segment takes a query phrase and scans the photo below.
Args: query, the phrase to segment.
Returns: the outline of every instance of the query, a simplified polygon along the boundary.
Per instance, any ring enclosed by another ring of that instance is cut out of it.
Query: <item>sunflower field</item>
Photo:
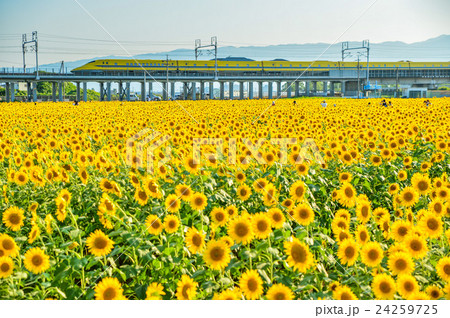
[[[331,107],[322,108],[316,99],[298,99],[296,104],[289,99],[276,101],[274,106],[263,100],[222,101],[136,102],[44,103],[1,103],[0,111],[0,299],[404,299],[450,299],[450,105],[446,99],[433,99],[428,108],[421,99],[392,99],[392,106],[382,107],[379,100],[328,100]],[[145,168],[151,157],[131,155],[126,149],[136,145],[130,138],[143,130],[156,131],[171,138],[151,153],[154,171]],[[197,138],[214,138],[224,148],[221,156],[203,155],[215,152],[216,144],[202,144],[200,162],[194,161],[193,142]],[[301,155],[304,140],[314,140],[315,157]],[[282,146],[271,141],[283,138],[291,141],[282,152]],[[229,158],[235,152],[236,164],[230,164]]]

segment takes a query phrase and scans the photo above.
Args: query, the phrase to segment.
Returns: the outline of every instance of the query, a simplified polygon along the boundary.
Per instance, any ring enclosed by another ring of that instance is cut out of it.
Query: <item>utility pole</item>
[[[396,88],[395,97],[398,98],[398,83],[399,85],[398,81],[399,82],[398,72],[399,70],[397,66],[396,73]]]
[[[366,85],[369,85],[369,54],[370,56],[369,40],[364,40],[361,46],[359,47],[354,47],[350,48],[348,42],[342,42],[342,51],[341,49],[342,57],[342,61],[344,61],[345,57],[352,55],[350,51],[349,53],[348,51],[355,50],[360,50],[359,55],[364,54],[365,54],[367,58],[367,62],[366,69],[367,67],[366,74]],[[363,49],[366,53],[362,53]]]
[[[206,50],[206,53],[210,55],[214,55],[215,64],[214,77],[217,81],[218,77],[217,56],[218,51],[217,48],[217,36],[213,36],[212,38],[211,36],[211,43],[208,45],[201,45],[201,40],[196,38],[195,43],[195,60],[198,60],[198,56],[202,55],[202,53],[199,49],[206,48],[214,48],[212,49]]]
[[[24,74],[26,71],[26,63],[25,54],[27,51],[27,44],[34,44],[30,46],[30,52],[35,52],[36,66],[36,79],[39,79],[39,74],[38,53],[38,42],[37,31],[33,31],[32,34],[32,40],[28,41],[27,40],[27,34],[23,34],[22,37],[22,44],[23,62]]]
[[[168,94],[169,86],[169,62],[168,55],[166,55],[166,83],[165,94],[168,101],[169,97],[169,92]]]
[[[358,80],[357,84],[358,90],[358,100],[360,97],[360,56],[358,53],[357,72]]]

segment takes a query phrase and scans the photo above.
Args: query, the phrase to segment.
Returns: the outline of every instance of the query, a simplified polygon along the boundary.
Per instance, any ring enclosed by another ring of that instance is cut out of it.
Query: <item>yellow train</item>
[[[143,60],[121,59],[102,59],[92,61],[71,71],[78,75],[122,75],[126,73],[129,75],[142,75],[144,71],[164,74],[168,71],[171,73],[212,73],[216,70],[215,60],[168,60]],[[273,73],[302,72],[306,70],[309,72],[324,72],[332,70],[356,70],[358,66],[358,62],[315,61],[293,61],[275,60],[271,61],[227,60],[219,60],[217,63],[217,70],[221,73],[228,73],[243,72],[248,74],[263,73]],[[391,69],[398,70],[450,69],[450,62],[421,62],[402,61],[398,62],[369,62],[369,68],[372,70],[386,70]],[[359,62],[360,69],[365,69],[367,65],[366,62]]]

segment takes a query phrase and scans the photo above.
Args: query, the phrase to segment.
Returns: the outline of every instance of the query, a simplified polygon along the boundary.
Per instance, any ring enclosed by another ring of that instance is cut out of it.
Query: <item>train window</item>
[[[386,64],[384,64],[384,67],[386,67]]]
[[[249,64],[247,64],[247,67],[249,67]]]
[[[239,67],[239,64],[236,64],[236,67]]]
[[[117,63],[114,63],[114,65],[117,65]]]
[[[434,67],[434,64],[431,66]]]
[[[272,64],[272,66],[275,66],[275,64]]]
[[[257,68],[258,67],[261,65],[257,64]]]
[[[196,64],[193,65],[196,66]]]
[[[207,66],[207,64],[204,65]]]
[[[226,64],[226,68],[227,67],[230,65]]]
[[[280,64],[280,67],[282,67],[282,64]]]
[[[106,64],[109,64],[109,62],[106,62]]]
[[[329,67],[330,67],[329,63],[328,66]]]
[[[128,64],[130,63],[126,63],[126,66],[130,65]]]
[[[319,67],[321,67],[320,63],[318,66]]]
[[[290,67],[292,67],[292,64],[290,64]]]

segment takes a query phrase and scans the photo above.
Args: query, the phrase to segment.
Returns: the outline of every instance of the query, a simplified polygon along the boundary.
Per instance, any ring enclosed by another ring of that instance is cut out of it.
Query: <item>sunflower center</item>
[[[160,226],[160,224],[158,220],[154,220],[156,221],[152,222],[151,226],[155,229],[158,229]]]
[[[9,271],[10,269],[10,265],[7,263],[3,263],[0,267],[1,272],[4,272],[5,273]]]
[[[407,265],[407,262],[403,259],[399,259],[395,261],[395,266],[398,270],[402,271],[406,269]]]
[[[203,199],[201,197],[197,197],[195,200],[195,205],[198,206],[202,206],[203,204]]]
[[[239,237],[243,237],[247,235],[249,231],[248,226],[242,223],[238,223],[235,228],[235,232]]]
[[[146,195],[145,191],[139,191],[139,194],[138,195],[141,200],[145,200],[147,199],[147,195]]]
[[[343,292],[341,295],[341,300],[352,300],[352,299],[351,295],[347,292]]]
[[[434,218],[427,220],[427,226],[430,230],[434,231],[438,229],[439,225],[439,224],[436,219],[432,219]]]
[[[408,281],[404,283],[404,289],[409,292],[413,291],[414,289],[414,284],[412,282]]]
[[[442,204],[440,203],[438,203],[434,205],[433,208],[436,213],[440,214],[442,211]]]
[[[382,282],[379,287],[382,293],[386,294],[391,292],[391,288],[392,289],[389,283],[386,282]]]
[[[363,242],[367,240],[367,233],[365,231],[361,231],[363,232],[360,232],[359,236],[361,241],[363,241]]]
[[[301,209],[299,212],[299,217],[302,219],[307,219],[309,216],[309,211],[305,209]]]
[[[339,233],[339,237],[340,241],[342,241],[346,239],[348,239],[348,234],[346,232],[342,231]]]
[[[346,197],[351,198],[352,198],[354,193],[353,194],[353,190],[349,187],[347,187],[344,192],[345,192]]]
[[[268,228],[268,224],[265,221],[261,221],[257,223],[257,229],[261,232],[267,231],[265,230]]]
[[[219,261],[223,259],[225,253],[223,249],[220,247],[215,247],[211,250],[210,255],[211,259],[214,261]]]
[[[352,258],[355,254],[355,250],[352,246],[348,246],[345,250],[345,256],[348,258]]]
[[[31,260],[31,261],[33,265],[38,267],[38,266],[42,265],[43,261],[43,260],[42,256],[38,255],[34,255]]]
[[[215,216],[217,221],[219,221],[219,222],[224,220],[224,214],[222,213],[217,213]]]
[[[369,208],[367,206],[363,206],[361,210],[361,213],[363,217],[367,217],[369,212]]]
[[[400,227],[399,227],[397,232],[399,232],[397,233],[401,236],[403,236],[407,235],[408,231],[407,227],[402,227],[404,226]]]
[[[100,249],[104,249],[107,245],[107,240],[105,238],[101,237],[97,237],[96,239],[95,237],[94,244],[95,248]]]
[[[274,298],[277,300],[284,300],[286,299],[286,295],[282,292],[279,292],[275,294]]]
[[[193,245],[197,246],[197,247],[201,245],[202,241],[201,237],[199,236],[201,235],[196,234],[192,237],[192,241]]]
[[[111,300],[115,298],[117,293],[115,289],[111,287],[107,288],[103,293],[103,298],[106,300]]]
[[[272,215],[272,219],[276,222],[282,221],[281,220],[281,215],[277,213],[276,213]]]
[[[368,256],[370,260],[374,261],[378,259],[379,257],[379,252],[377,250],[373,249],[372,249],[368,252]]]
[[[306,261],[307,255],[305,250],[302,246],[298,245],[293,245],[291,251],[291,255],[295,262],[299,263],[303,263]]]
[[[12,250],[14,248],[14,244],[13,243],[10,239],[7,239],[2,242],[3,249],[4,248],[6,250]]]
[[[169,223],[169,228],[175,228],[176,226],[176,222],[173,220],[172,219]]]
[[[428,188],[428,183],[425,181],[423,180],[418,182],[418,187],[420,191],[426,191]]]
[[[430,292],[432,298],[436,299],[440,296],[439,291],[435,290],[432,290],[431,293]]]
[[[410,192],[406,192],[404,195],[404,200],[407,202],[409,202],[413,200],[413,193]]]
[[[296,196],[300,197],[303,196],[304,191],[303,187],[297,187],[295,191],[296,195]]]
[[[258,283],[257,282],[254,278],[250,278],[248,281],[247,285],[249,290],[252,292],[255,292],[256,291],[258,287]]]
[[[446,264],[445,266],[444,264],[443,271],[444,271],[446,275],[450,275],[450,264]]]
[[[18,214],[14,213],[10,215],[9,218],[8,217],[10,223],[14,225],[18,225],[20,222],[20,216]]]
[[[422,244],[421,242],[417,240],[413,240],[410,245],[410,246],[413,251],[421,251],[422,249]]]

